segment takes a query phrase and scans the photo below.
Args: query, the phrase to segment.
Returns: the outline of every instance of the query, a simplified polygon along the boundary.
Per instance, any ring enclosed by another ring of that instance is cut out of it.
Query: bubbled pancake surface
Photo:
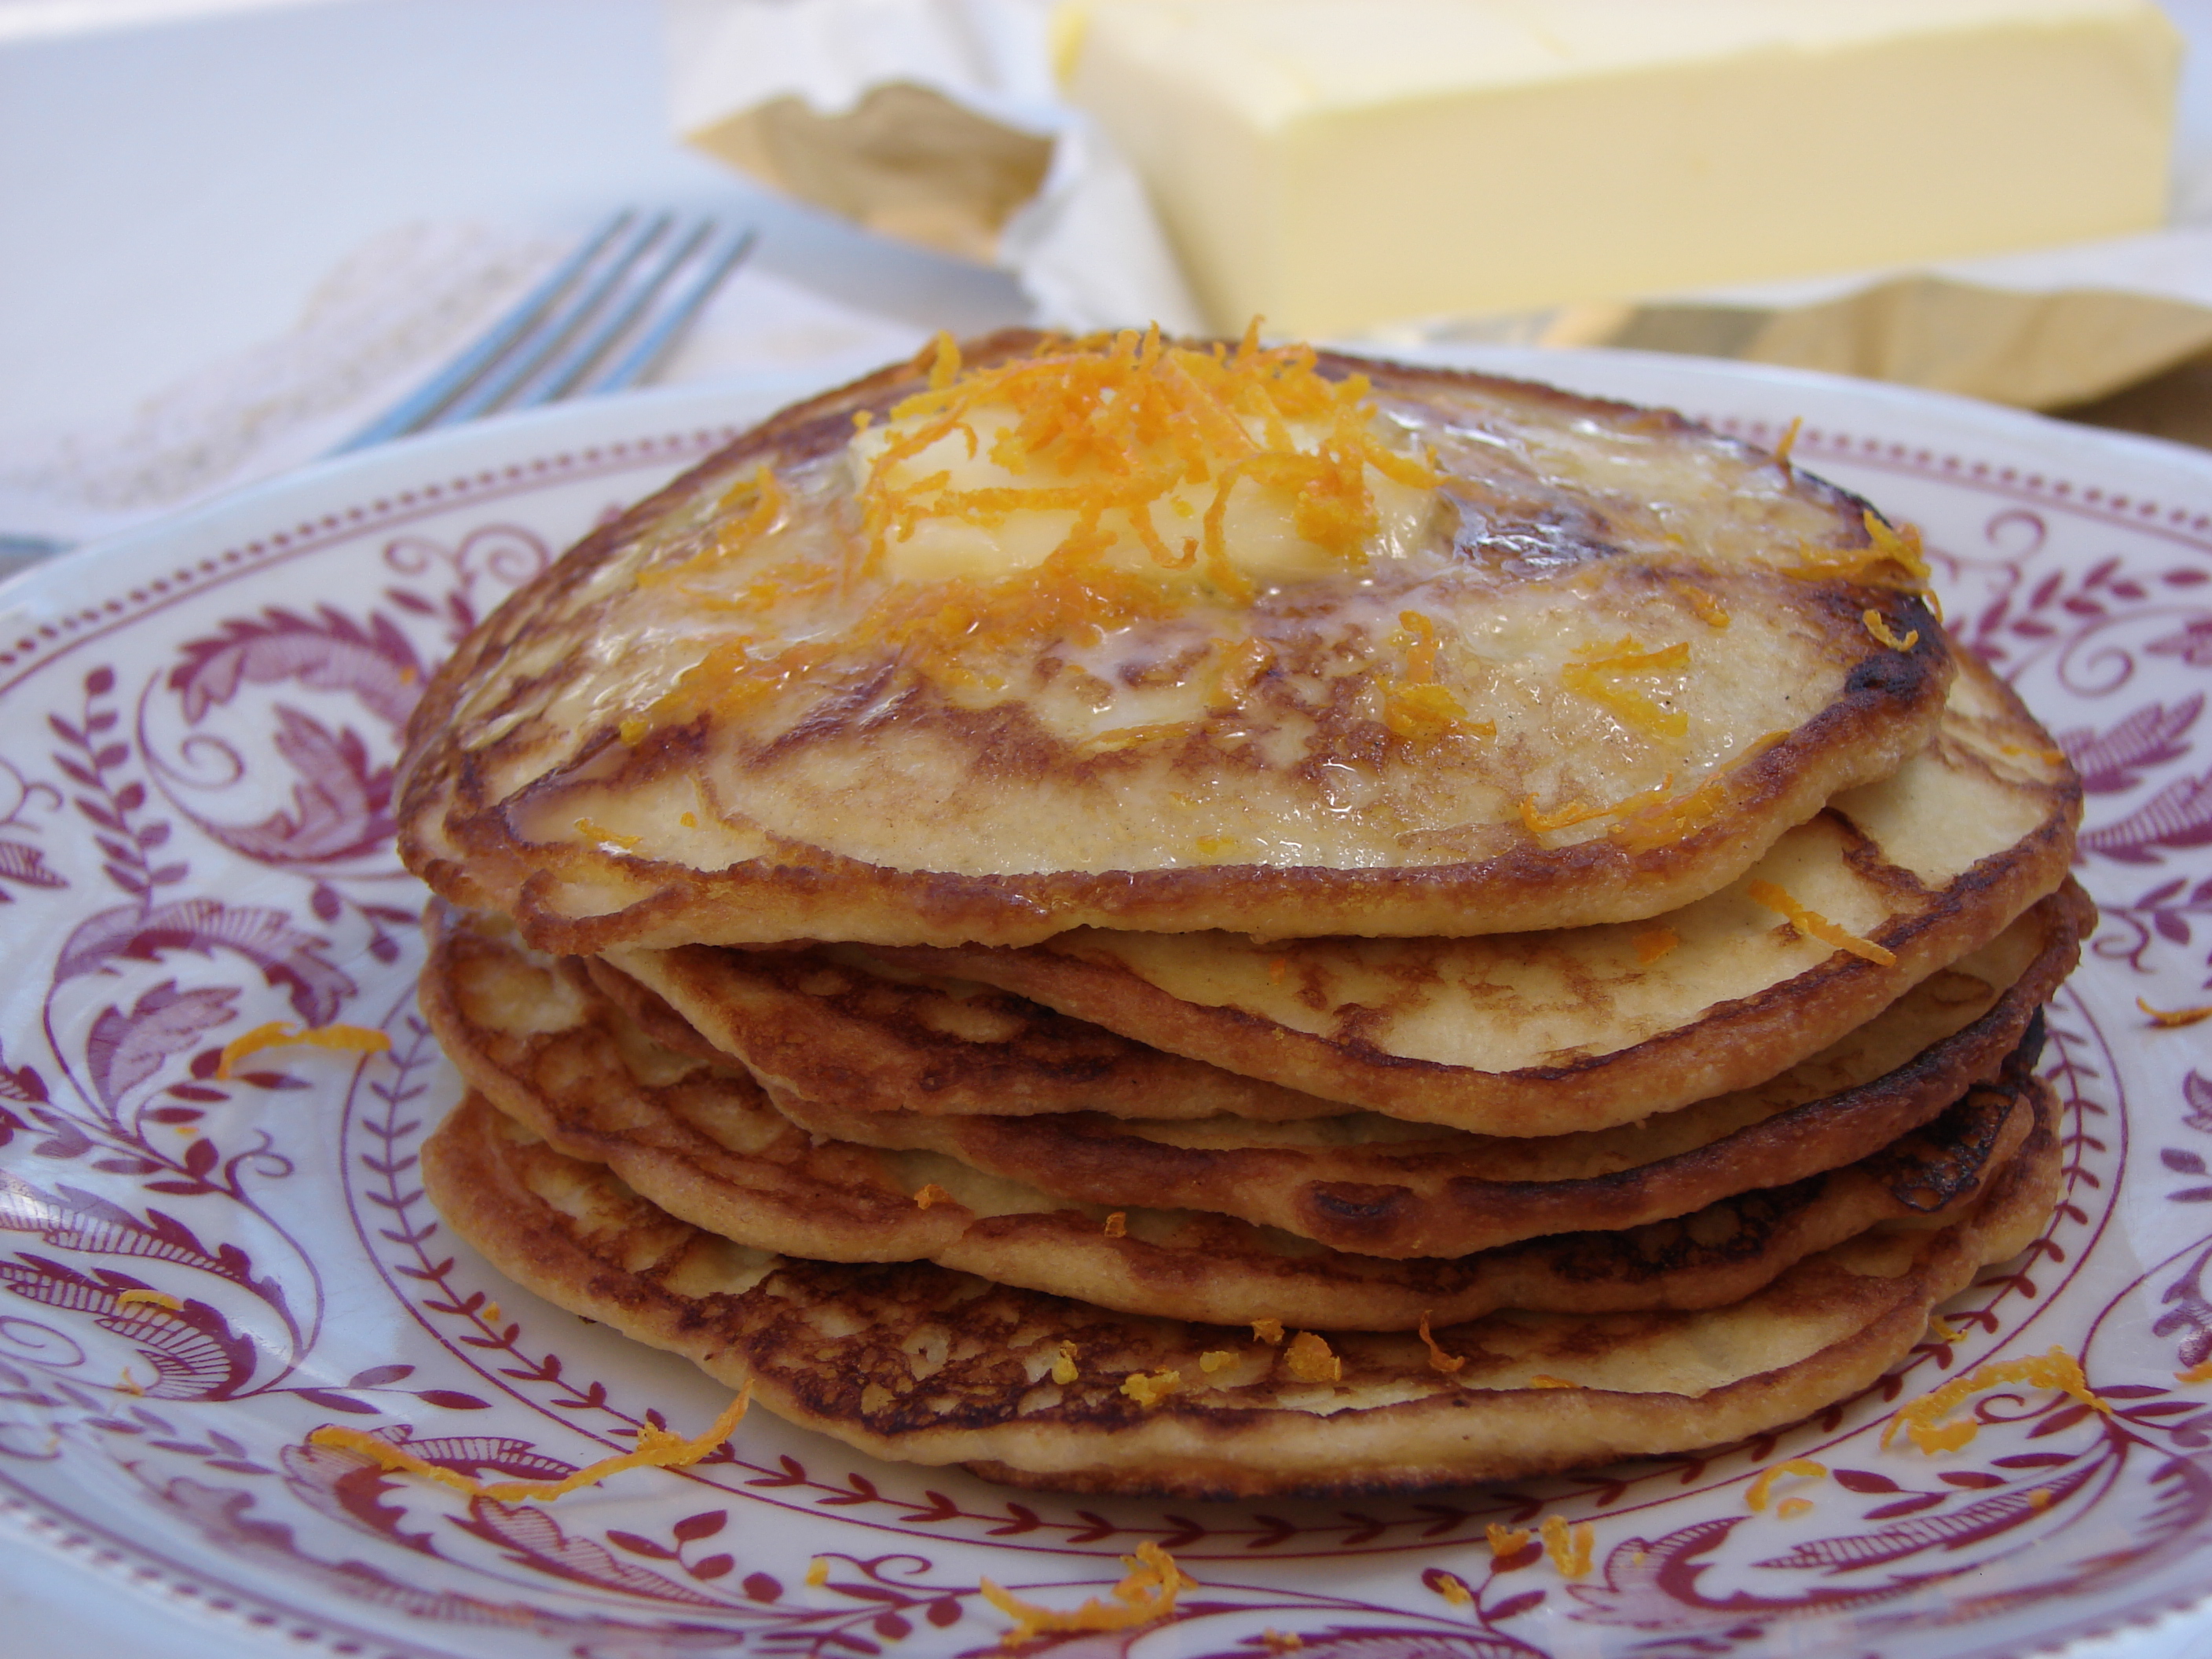
[[[1079,928],[1028,949],[908,949],[884,952],[898,965],[989,982],[1154,1046],[1299,1091],[1401,1117],[1507,1136],[1605,1128],[1765,1079],[1857,1027],[1928,974],[1982,945],[2065,878],[2081,803],[2079,780],[2008,687],[1978,661],[1963,658],[1936,739],[1887,780],[1841,794],[1814,818],[1785,833],[1748,873],[1717,893],[1649,922],[1471,939],[1257,940],[1218,931],[1177,935]],[[1882,965],[1806,935],[1750,893],[1761,880],[1895,957]]]
[[[1470,374],[1323,357],[1325,375],[1371,374],[1382,428],[1431,449],[1448,481],[1417,547],[1405,556],[1267,588],[1249,604],[1202,598],[1163,621],[1032,628],[992,659],[934,678],[854,621],[872,601],[845,453],[856,412],[882,413],[923,383],[916,363],[789,410],[578,546],[506,602],[435,676],[413,719],[398,795],[405,862],[454,902],[511,913],[547,949],[842,939],[898,944],[1028,944],[1072,927],[1412,936],[1525,930],[1649,916],[1720,888],[1837,791],[1886,777],[1929,737],[1951,670],[1948,649],[1921,601],[1895,586],[1787,572],[1870,544],[1866,508],[1854,497],[1676,416]],[[716,699],[683,677],[720,646],[799,636],[847,641],[834,661],[745,698]],[[818,592],[750,586],[753,555],[702,573],[697,560],[755,504],[744,490],[765,463],[789,500],[758,556],[842,573]],[[1687,665],[1617,671],[1641,703],[1686,719],[1686,732],[1657,736],[1564,678],[1575,665],[1684,647]],[[1414,738],[1386,723],[1389,689],[1412,674],[1472,713],[1446,736]],[[1704,788],[1698,810],[1624,839],[1614,807],[1638,799],[1682,802]],[[1407,615],[1435,630],[1434,660],[1410,666]],[[1224,694],[1229,659],[1249,646],[1269,665]],[[970,351],[986,362],[1030,353],[1036,337],[1009,335]],[[653,723],[682,684],[685,718]]]
[[[1853,1165],[1721,1200],[1681,1218],[1622,1230],[1570,1233],[1451,1259],[1394,1260],[1344,1253],[1217,1214],[1146,1206],[1109,1216],[933,1153],[884,1152],[811,1136],[781,1116],[748,1078],[657,1047],[606,999],[501,935],[451,920],[423,981],[423,1006],[441,1042],[474,1088],[567,1154],[605,1162],[632,1188],[675,1216],[747,1246],[845,1261],[924,1258],[988,1278],[1135,1313],[1229,1323],[1272,1317],[1334,1329],[1407,1329],[1426,1316],[1455,1322],[1505,1306],[1585,1311],[1720,1305],[1755,1291],[1794,1261],[1888,1219],[1938,1215],[1971,1206],[1990,1172],[2010,1156],[2029,1128],[2027,1055],[1997,1085],[1972,1088],[1932,1123]],[[1583,1221],[1612,1228],[1602,1206]]]
[[[866,1075],[865,1025],[847,1047],[813,1048],[803,1067],[811,1094],[743,1057],[782,1115],[817,1135],[883,1148],[938,1152],[977,1170],[1090,1205],[1177,1206],[1220,1212],[1352,1252],[1384,1256],[1452,1256],[1588,1224],[1593,1212],[1621,1228],[1677,1215],[1749,1188],[1782,1185],[1870,1154],[1950,1104],[1972,1083],[1989,1078],[2023,1040],[2036,1012],[2071,969],[2094,913],[2072,885],[2030,908],[1992,942],[1931,975],[1863,1025],[1769,1081],[1614,1128],[1548,1137],[1497,1138],[1358,1112],[1267,1123],[1231,1115],[1144,1117],[1145,1098],[1114,1093],[1127,1115],[1079,1109],[1012,1116],[938,1109],[933,1095],[916,1110],[883,1109],[869,1091],[841,1088],[845,1079]],[[661,1040],[723,1059],[644,988],[601,969],[593,978]],[[691,959],[709,986],[726,976],[750,984],[755,952],[706,949],[659,957]],[[998,1069],[988,1058],[969,1072],[948,1041],[934,1054],[945,1079],[992,1078]],[[1014,1024],[1022,1016],[986,999],[988,1010]],[[901,998],[932,993],[902,985]]]
[[[2047,1221],[2057,1191],[2058,1149],[2045,1120],[1971,1212],[1942,1224],[1877,1229],[1805,1260],[1742,1302],[1714,1310],[1600,1315],[1501,1313],[1434,1332],[1441,1350],[1467,1362],[1448,1376],[1413,1335],[1337,1334],[1328,1339],[1342,1370],[1336,1381],[1305,1381],[1247,1329],[1133,1316],[918,1262],[860,1266],[799,1260],[733,1243],[659,1211],[603,1166],[570,1158],[473,1095],[423,1147],[424,1186],[454,1229],[516,1281],[558,1305],[686,1358],[779,1414],[886,1459],[966,1466],[991,1479],[1066,1491],[1206,1497],[1406,1489],[1522,1475],[1719,1443],[1781,1426],[1868,1387],[1923,1334],[1930,1310],[1989,1263],[2016,1255]],[[1121,1389],[1139,1372],[1173,1390],[1148,1407]],[[1050,1375],[1065,1342],[1074,1344],[1078,1376],[1064,1386]]]

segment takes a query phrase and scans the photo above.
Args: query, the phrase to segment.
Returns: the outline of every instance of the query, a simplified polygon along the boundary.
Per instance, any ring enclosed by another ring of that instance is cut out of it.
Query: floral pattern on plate
[[[2045,1236],[1946,1307],[1946,1322],[1866,1395],[1757,1442],[1553,1480],[1337,1503],[1165,1504],[1010,1493],[953,1472],[884,1465],[757,1413],[712,1457],[684,1471],[637,1470],[552,1504],[463,1497],[307,1441],[320,1424],[367,1427],[450,1469],[493,1479],[551,1479],[629,1446],[647,1421],[692,1433],[726,1401],[704,1376],[513,1288],[449,1236],[420,1193],[416,1151],[459,1091],[412,1005],[421,893],[390,855],[392,763],[425,672],[496,599],[581,532],[765,410],[769,389],[618,400],[414,444],[275,485],[29,578],[1,595],[0,914],[11,965],[0,1009],[0,1507],[33,1537],[304,1649],[344,1654],[866,1656],[993,1651],[1008,1621],[978,1594],[982,1577],[1057,1607],[1102,1593],[1139,1541],[1166,1547],[1198,1583],[1163,1625],[1036,1640],[1065,1656],[1306,1654],[1333,1659],[1698,1658],[1789,1644],[1930,1658],[2032,1651],[2190,1602],[2212,1504],[2212,1049],[2138,1012],[2212,1000],[2212,461],[1966,404],[1845,382],[1676,361],[1565,353],[1542,368],[1575,386],[1678,405],[1770,443],[1801,414],[1796,458],[1925,527],[1958,634],[2015,680],[2082,771],[2090,801],[2080,872],[2106,913],[2082,970],[2051,1006],[2046,1069],[2063,1101],[2064,1200]],[[1893,1409],[1975,1366],[2057,1347],[2080,1356],[2098,1403],[2020,1383],[1977,1396],[1971,1444],[1931,1456],[1881,1436]],[[375,1028],[382,1053],[270,1047],[223,1067],[224,1044],[269,1022]],[[1565,1577],[1536,1540],[1497,1553],[1486,1532],[1556,1516],[1592,1527],[1590,1570]],[[1792,1457],[1826,1472],[1781,1477],[1753,1507],[1754,1482]]]

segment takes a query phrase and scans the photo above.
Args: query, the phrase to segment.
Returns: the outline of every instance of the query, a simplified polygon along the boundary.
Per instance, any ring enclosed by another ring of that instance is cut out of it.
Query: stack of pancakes
[[[690,1358],[776,1412],[877,1454],[1066,1490],[1230,1494],[1441,1485],[1708,1445],[1781,1425],[1862,1389],[1922,1335],[1933,1307],[2033,1239],[2053,1206],[2057,1166],[2038,1020],[2093,917],[2067,876],[2080,790],[2063,757],[2001,682],[1945,642],[1912,540],[1843,491],[1676,417],[1486,378],[1259,349],[1012,336],[935,353],[784,413],[581,544],[485,622],[428,689],[402,763],[402,852],[438,893],[422,1006],[472,1091],[425,1152],[429,1191],[454,1226],[512,1277],[562,1305]]]

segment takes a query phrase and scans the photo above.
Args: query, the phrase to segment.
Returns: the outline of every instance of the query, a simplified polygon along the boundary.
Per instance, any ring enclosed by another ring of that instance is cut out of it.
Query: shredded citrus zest
[[[418,1475],[472,1498],[483,1497],[505,1504],[532,1499],[551,1501],[568,1492],[599,1483],[617,1474],[635,1468],[682,1468],[695,1464],[715,1451],[745,1415],[752,1391],[749,1383],[702,1435],[690,1440],[647,1421],[639,1425],[637,1449],[588,1464],[560,1480],[484,1482],[429,1462],[397,1444],[361,1430],[334,1425],[320,1426],[307,1436],[311,1444],[355,1452],[366,1456],[389,1471]]]
[[[696,830],[698,826],[696,817],[692,811],[686,811],[679,814],[678,820],[679,825],[684,828]]]
[[[1571,1526],[1564,1516],[1554,1515],[1545,1517],[1539,1528],[1547,1555],[1562,1577],[1571,1579],[1584,1577],[1591,1569],[1594,1544],[1594,1525],[1586,1522]]]
[[[1286,1367],[1297,1380],[1311,1382],[1338,1382],[1342,1379],[1342,1361],[1330,1349],[1325,1339],[1316,1332],[1300,1332],[1287,1346],[1285,1358]]]
[[[917,1208],[927,1211],[938,1203],[952,1201],[952,1194],[936,1182],[927,1182],[913,1194],[913,1200]]]
[[[1783,1500],[1777,1507],[1776,1513],[1778,1518],[1789,1519],[1810,1511],[1814,1506],[1811,1500],[1800,1497],[1793,1497]]]
[[[805,1575],[805,1582],[811,1587],[820,1587],[827,1583],[830,1573],[829,1563],[825,1559],[818,1556],[811,1559]]]
[[[1731,779],[1735,773],[1791,734],[1785,729],[1762,733],[1689,793],[1646,805],[1622,803],[1622,815],[1608,834],[1627,851],[1641,851],[1668,843],[1696,832],[1717,818],[1726,806],[1733,787]]]
[[[1290,957],[1279,956],[1269,959],[1267,965],[1268,978],[1271,983],[1281,983],[1286,976],[1291,965]]]
[[[634,849],[644,838],[641,836],[619,833],[599,824],[586,816],[574,819],[574,827],[579,835],[595,843],[610,844],[625,852]]]
[[[125,1365],[122,1370],[115,1388],[116,1391],[135,1396],[143,1397],[146,1392],[145,1387],[136,1381],[129,1366]]]
[[[1656,926],[1638,931],[1632,938],[1639,963],[1647,966],[1661,959],[1680,946],[1681,941],[1679,934],[1672,928],[1663,926]]]
[[[1679,575],[1668,578],[1668,586],[1685,600],[1701,622],[1717,631],[1728,629],[1731,621],[1730,614],[1717,597],[1691,580]]]
[[[1205,1374],[1211,1375],[1236,1364],[1239,1356],[1232,1351],[1218,1350],[1201,1352],[1200,1362],[1200,1370]]]
[[[480,1317],[486,1325],[495,1325],[502,1317],[501,1310],[499,1304],[495,1301],[486,1303],[480,1311]]]
[[[1127,1231],[1126,1212],[1117,1211],[1109,1213],[1103,1223],[1103,1236],[1109,1238],[1125,1237]]]
[[[635,748],[645,739],[651,729],[649,722],[641,718],[632,716],[623,719],[617,725],[617,736],[625,747]]]
[[[1802,426],[1803,416],[1794,416],[1773,451],[1775,462],[1786,471],[1792,471],[1790,457]]]
[[[1050,1375],[1054,1382],[1064,1387],[1076,1381],[1079,1374],[1077,1362],[1079,1352],[1079,1346],[1073,1340],[1063,1340],[1060,1342],[1057,1356],[1050,1370]]]
[[[1270,1653],[1278,1654],[1300,1650],[1304,1645],[1302,1637],[1294,1632],[1280,1632],[1270,1627],[1261,1632],[1261,1640]]]
[[[1119,1392],[1131,1398],[1147,1409],[1152,1408],[1180,1389],[1182,1378],[1180,1372],[1174,1370],[1163,1370],[1154,1374],[1133,1373],[1125,1377]]]
[[[2169,1010],[2156,1009],[2138,995],[2136,1001],[2139,1009],[2149,1018],[2156,1026],[2169,1029],[2189,1027],[2212,1018],[2212,1006]]]
[[[1396,736],[1417,742],[1430,742],[1461,731],[1487,737],[1496,735],[1494,722],[1468,720],[1466,708],[1437,681],[1439,644],[1433,620],[1419,611],[1409,610],[1399,613],[1402,632],[1392,637],[1391,645],[1407,652],[1407,665],[1402,680],[1379,682],[1383,704],[1382,723]]]
[[[1544,1373],[1533,1373],[1528,1379],[1529,1387],[1540,1389],[1574,1389],[1584,1388],[1585,1384]]]
[[[1796,564],[1785,568],[1785,574],[1803,580],[1838,579],[1863,585],[1896,588],[1926,595],[1930,572],[1918,528],[1908,523],[1893,528],[1868,507],[1861,515],[1869,539],[1866,546],[1854,548],[1801,546]]]
[[[2185,1370],[2175,1373],[2176,1381],[2193,1384],[2212,1381],[2212,1358],[2208,1358],[2190,1367]]]
[[[1744,1495],[1747,1508],[1754,1511],[1765,1510],[1773,1484],[1788,1476],[1825,1477],[1828,1471],[1825,1465],[1809,1458],[1794,1458],[1764,1470],[1752,1483]]]
[[[1428,1362],[1431,1369],[1445,1375],[1456,1375],[1467,1364],[1467,1357],[1449,1355],[1435,1341],[1431,1333],[1431,1314],[1425,1311],[1420,1316],[1417,1334],[1428,1351]]]
[[[1885,647],[1902,652],[1912,649],[1921,637],[1917,629],[1909,630],[1902,639],[1898,637],[1878,611],[1869,608],[1863,612],[1863,623],[1872,636]]]
[[[1491,1522],[1486,1527],[1486,1539],[1494,1557],[1503,1557],[1515,1553],[1526,1546],[1533,1534],[1530,1529],[1507,1526],[1498,1522]]]
[[[1258,589],[1229,556],[1224,519],[1232,489],[1259,489],[1286,504],[1297,535],[1350,568],[1363,565],[1380,520],[1370,477],[1428,489],[1439,481],[1429,461],[1391,449],[1376,428],[1367,379],[1328,380],[1308,346],[1261,347],[1251,334],[1234,353],[1213,354],[1164,343],[1156,331],[1048,340],[1028,356],[963,373],[956,347],[943,340],[931,352],[928,386],[890,411],[900,428],[872,459],[856,495],[861,544],[852,564],[795,558],[702,591],[690,579],[760,549],[783,521],[786,497],[765,469],[732,488],[714,544],[678,564],[639,574],[641,587],[679,583],[687,599],[741,616],[767,616],[795,599],[848,590],[854,579],[879,574],[890,548],[933,519],[994,527],[1018,511],[1066,512],[1073,520],[1059,545],[1036,564],[999,576],[890,582],[852,626],[775,647],[744,638],[720,641],[656,702],[622,726],[625,743],[714,709],[739,708],[818,676],[856,645],[890,653],[906,674],[951,685],[998,685],[988,656],[1006,641],[1093,643],[1112,627],[1176,616],[1200,592],[1244,605]],[[988,428],[989,459],[1018,483],[956,489],[946,470],[910,479],[908,463],[947,439],[982,454]],[[1218,701],[1235,704],[1272,663],[1266,647],[1248,642],[1225,650]],[[1179,489],[1211,490],[1193,536],[1161,531],[1155,509],[1191,505]],[[1440,709],[1426,697],[1401,713],[1414,726]],[[1143,556],[1119,563],[1110,556],[1126,537]],[[1300,449],[1294,427],[1316,446]]]
[[[1197,1588],[1197,1582],[1182,1571],[1166,1551],[1149,1540],[1138,1544],[1134,1556],[1121,1558],[1128,1574],[1110,1592],[1121,1606],[1092,1597],[1073,1613],[1048,1608],[1018,1599],[986,1577],[979,1581],[979,1591],[990,1604],[1017,1623],[1000,1640],[1010,1647],[1046,1633],[1109,1632],[1132,1629],[1170,1617],[1182,1589]]]
[[[1255,1339],[1270,1345],[1279,1345],[1285,1339],[1285,1328],[1280,1319],[1262,1318],[1250,1322]]]
[[[1589,654],[1586,660],[1567,664],[1561,671],[1561,680],[1569,690],[1601,703],[1629,726],[1653,736],[1676,738],[1687,735],[1687,714],[1665,708],[1644,692],[1616,683],[1618,676],[1680,672],[1690,666],[1691,648],[1686,641],[1654,650],[1644,650],[1632,636],[1611,644],[1582,647]]]
[[[183,1304],[179,1298],[169,1294],[149,1289],[133,1289],[124,1290],[116,1296],[118,1308],[136,1305],[149,1306],[170,1312],[182,1311]]]
[[[2030,1490],[2027,1495],[2032,1509],[2039,1510],[2049,1507],[2055,1499],[2056,1494],[2051,1489],[2040,1487]]]
[[[1747,889],[1747,896],[1759,904],[1784,915],[1800,932],[1817,940],[1881,966],[1893,966],[1897,959],[1893,952],[1875,943],[1854,934],[1802,904],[1778,884],[1763,880],[1755,880]]]
[[[2089,1389],[2079,1363],[2062,1347],[2055,1346],[2042,1355],[1984,1364],[1898,1411],[1885,1427],[1881,1443],[1886,1448],[1900,1427],[1923,1453],[1956,1449],[1972,1442],[1980,1425],[1971,1417],[1947,1424],[1942,1419],[1970,1396],[2008,1382],[2025,1382],[2033,1387],[2059,1390],[2109,1417],[2112,1407]]]
[[[1449,1604],[1455,1607],[1463,1607],[1474,1604],[1474,1597],[1468,1585],[1456,1575],[1439,1570],[1435,1574],[1433,1586],[1438,1594]]]
[[[1955,1345],[1965,1340],[1969,1334],[1966,1330],[1953,1327],[1948,1320],[1939,1316],[1931,1316],[1929,1326],[1930,1334],[1944,1342]]]
[[[1524,826],[1534,835],[1547,834],[1591,819],[1644,811],[1667,801],[1674,780],[1671,773],[1659,784],[1607,805],[1589,806],[1579,801],[1548,813],[1537,811],[1533,795],[1523,799],[1519,810]]]
[[[275,1047],[307,1046],[361,1053],[388,1052],[392,1042],[386,1032],[339,1023],[310,1029],[280,1021],[258,1026],[228,1042],[221,1052],[215,1074],[219,1080],[230,1079],[238,1062],[256,1053]]]

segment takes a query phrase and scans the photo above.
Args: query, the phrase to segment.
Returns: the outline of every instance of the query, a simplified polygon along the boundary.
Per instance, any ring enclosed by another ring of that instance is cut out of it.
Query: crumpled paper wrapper
[[[1157,322],[1175,332],[1201,332],[1204,325],[1134,173],[1087,117],[1059,101],[1051,70],[1051,0],[666,0],[674,125],[686,143],[775,189],[885,234],[1012,271],[1047,326],[1086,331]]]
[[[1814,369],[1954,392],[2023,408],[2055,411],[2102,399],[2212,350],[2212,309],[2170,297],[2110,289],[2021,291],[1923,274],[1893,277],[1824,302],[1784,307],[1684,303],[1578,305],[1510,317],[1436,325],[1430,337],[1579,347],[1602,346],[1700,356]]]

